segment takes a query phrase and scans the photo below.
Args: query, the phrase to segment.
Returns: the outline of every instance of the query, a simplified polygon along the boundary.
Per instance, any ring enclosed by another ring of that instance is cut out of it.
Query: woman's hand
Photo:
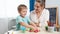
[[[41,23],[35,23],[38,28],[39,26],[39,24]]]
[[[32,31],[36,30],[36,27],[32,26],[31,28],[34,30]]]

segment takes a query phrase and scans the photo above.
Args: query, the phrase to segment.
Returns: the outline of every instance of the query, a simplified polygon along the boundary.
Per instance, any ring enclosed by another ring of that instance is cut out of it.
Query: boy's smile
[[[20,11],[20,15],[23,17],[25,17],[25,16],[27,13],[27,9],[25,8]]]

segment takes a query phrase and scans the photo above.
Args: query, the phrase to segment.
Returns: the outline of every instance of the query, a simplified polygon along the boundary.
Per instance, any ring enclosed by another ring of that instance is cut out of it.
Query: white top
[[[37,18],[35,11],[33,10],[30,15],[30,18],[32,22],[38,23],[38,21],[39,19],[40,23],[39,25],[42,26],[47,26],[47,24],[48,26],[47,21],[49,21],[49,11],[47,9],[43,9],[43,11],[39,18],[38,20]]]

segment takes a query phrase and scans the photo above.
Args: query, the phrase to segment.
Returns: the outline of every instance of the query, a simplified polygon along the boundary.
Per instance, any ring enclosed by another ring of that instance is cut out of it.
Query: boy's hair
[[[22,9],[26,9],[28,7],[26,5],[22,4],[21,3],[18,7],[18,12],[22,10]]]

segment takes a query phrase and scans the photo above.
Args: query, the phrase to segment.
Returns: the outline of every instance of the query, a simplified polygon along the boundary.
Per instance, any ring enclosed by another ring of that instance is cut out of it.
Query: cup
[[[54,27],[52,26],[51,28],[49,25],[48,30],[50,32],[54,32]]]

